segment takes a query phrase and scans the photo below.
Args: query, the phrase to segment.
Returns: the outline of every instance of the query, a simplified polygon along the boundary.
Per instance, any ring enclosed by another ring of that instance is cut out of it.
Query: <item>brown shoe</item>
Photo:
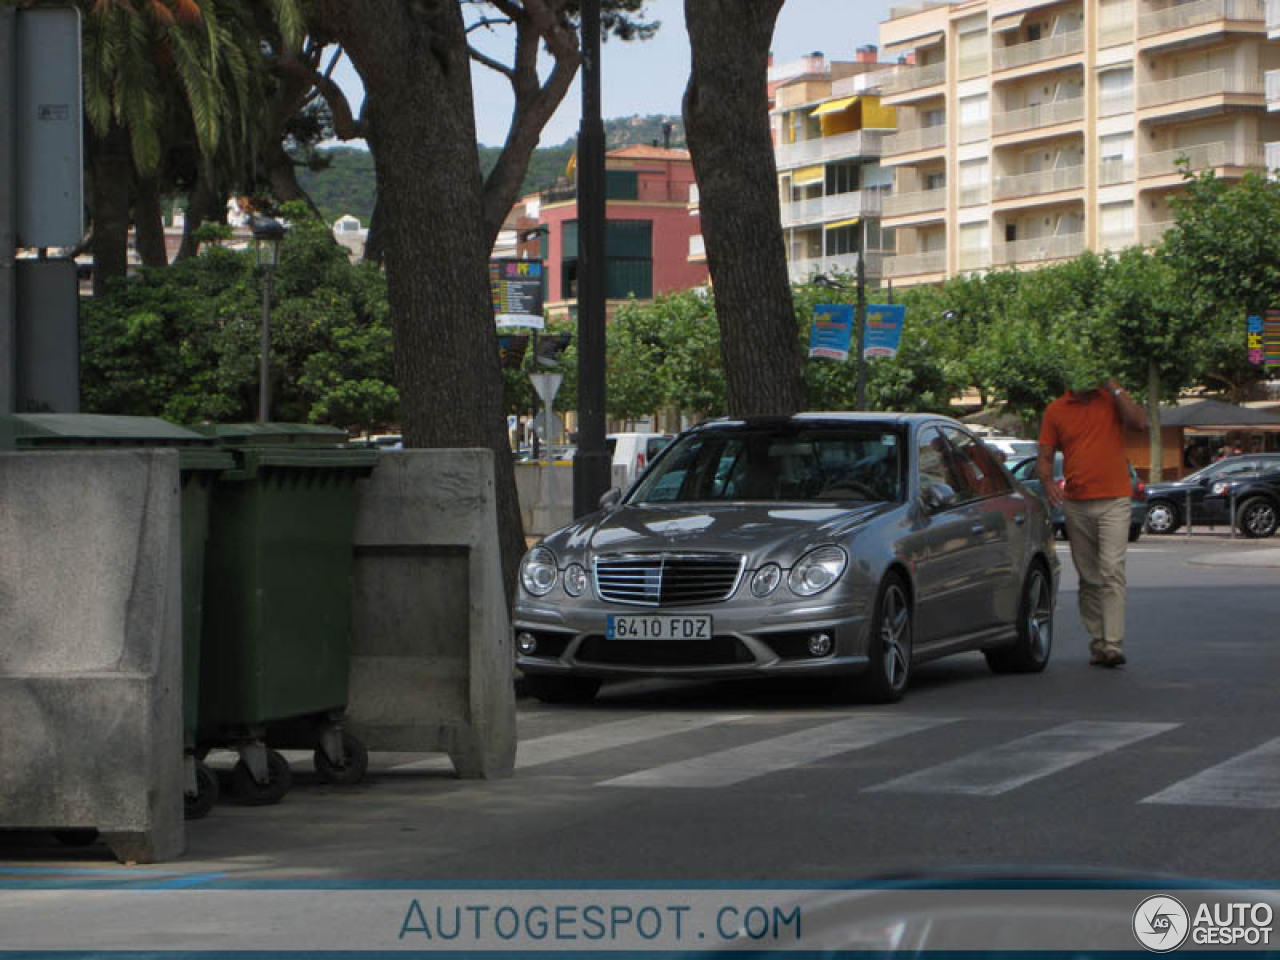
[[[1123,665],[1127,662],[1124,653],[1119,651],[1108,651],[1103,655],[1102,664],[1109,668],[1114,668]]]
[[[1102,644],[1096,642],[1090,644],[1090,655],[1089,664],[1095,666],[1104,665],[1106,661],[1105,649]]]

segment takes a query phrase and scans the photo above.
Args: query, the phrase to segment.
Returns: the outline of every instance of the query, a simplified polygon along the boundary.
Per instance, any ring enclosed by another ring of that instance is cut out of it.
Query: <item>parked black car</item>
[[[1249,538],[1263,538],[1272,536],[1280,525],[1280,461],[1272,469],[1262,472],[1242,475],[1234,474],[1213,483],[1204,499],[1205,509],[1230,518],[1233,499],[1235,526],[1242,535]]]
[[[1132,543],[1138,540],[1143,530],[1147,515],[1147,486],[1138,476],[1130,462],[1128,466],[1131,482],[1131,518],[1128,541]],[[1037,457],[1030,457],[1009,465],[1010,472],[1018,481],[1047,502],[1044,492],[1036,471]],[[1062,507],[1050,508],[1050,519],[1056,536],[1061,539],[1067,538]],[[1063,455],[1059,452],[1055,454],[1054,466],[1055,480],[1060,488],[1065,484]]]
[[[1188,522],[1188,508],[1192,525],[1230,525],[1229,500],[1224,497],[1210,497],[1210,492],[1215,483],[1237,476],[1280,470],[1280,454],[1249,454],[1221,459],[1175,482],[1152,483],[1147,486],[1148,500],[1147,531],[1153,534],[1171,534]]]

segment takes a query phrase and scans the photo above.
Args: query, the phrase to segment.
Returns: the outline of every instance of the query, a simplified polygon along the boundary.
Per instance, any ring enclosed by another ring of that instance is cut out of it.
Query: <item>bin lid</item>
[[[355,469],[366,471],[379,463],[379,453],[376,449],[360,448],[313,448],[263,447],[242,451],[246,467],[268,466],[279,467],[341,469]]]
[[[191,426],[190,430],[212,438],[223,445],[238,446],[283,446],[329,447],[344,443],[348,440],[348,432],[338,427],[310,424],[272,422],[267,423],[213,424],[199,424]]]
[[[179,467],[181,471],[219,472],[233,470],[236,466],[235,456],[228,450],[203,447],[189,448],[185,447],[179,449]]]
[[[18,414],[0,415],[0,449],[21,449],[56,447],[123,446],[169,446],[211,448],[212,442],[202,435],[159,418],[89,414]]]

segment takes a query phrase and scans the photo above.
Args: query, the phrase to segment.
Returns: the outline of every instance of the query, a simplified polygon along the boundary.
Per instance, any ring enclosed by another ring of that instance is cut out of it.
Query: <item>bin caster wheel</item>
[[[359,783],[363,780],[368,768],[368,751],[361,741],[344,730],[341,734],[342,751],[345,759],[341,765],[334,764],[324,752],[322,748],[317,747],[314,752],[314,764],[317,775],[323,780],[329,783],[343,785],[351,785]]]
[[[243,804],[254,806],[277,804],[292,786],[292,774],[288,763],[282,755],[273,749],[266,749],[266,756],[268,771],[268,782],[262,785],[256,781],[246,763],[242,760],[237,762],[231,773],[231,785],[234,796]]]
[[[70,828],[51,831],[54,838],[63,846],[76,848],[88,846],[99,839],[99,831],[95,828]]]
[[[189,820],[201,819],[209,813],[219,798],[220,788],[218,776],[203,762],[197,759],[195,766],[197,793],[193,796],[184,794],[184,819]]]

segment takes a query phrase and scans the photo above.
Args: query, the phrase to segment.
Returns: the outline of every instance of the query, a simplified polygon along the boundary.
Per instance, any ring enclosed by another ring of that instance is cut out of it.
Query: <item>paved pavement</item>
[[[165,868],[139,868],[128,877],[176,870],[183,884],[198,888],[228,881],[494,880],[845,880],[983,864],[1015,869],[1106,869],[1280,882],[1272,840],[1280,830],[1280,710],[1274,691],[1279,668],[1277,547],[1208,533],[1191,537],[1145,537],[1130,548],[1129,667],[1113,671],[1088,666],[1066,543],[1053,663],[1038,677],[993,676],[977,654],[955,657],[919,668],[904,703],[886,707],[847,706],[837,691],[809,684],[626,683],[607,688],[593,705],[567,708],[520,702],[518,770],[509,781],[457,781],[441,756],[377,754],[365,784],[346,788],[322,784],[296,754],[296,788],[275,808],[221,805],[206,819],[189,825],[189,857]],[[67,850],[41,834],[0,835],[0,878],[35,884],[50,869],[116,870],[101,847]]]

